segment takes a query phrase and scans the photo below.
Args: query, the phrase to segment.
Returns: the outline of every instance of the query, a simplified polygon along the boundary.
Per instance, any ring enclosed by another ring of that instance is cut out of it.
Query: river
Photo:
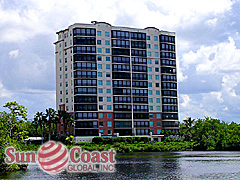
[[[34,180],[42,179],[46,180],[53,179],[112,179],[149,179],[157,179],[182,180],[213,179],[222,180],[233,179],[240,180],[240,152],[215,151],[207,152],[194,151],[190,152],[170,152],[138,153],[118,154],[116,168],[117,169],[115,173],[79,173],[77,174],[64,172],[56,175],[49,175],[41,170],[36,164],[30,164],[27,171],[25,171],[10,173],[0,177],[0,179],[11,179]]]

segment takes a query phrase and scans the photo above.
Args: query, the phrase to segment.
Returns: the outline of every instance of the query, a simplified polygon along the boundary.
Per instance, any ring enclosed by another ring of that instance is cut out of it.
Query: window
[[[159,111],[160,111],[160,105],[159,107],[158,105],[156,110]]]
[[[66,82],[66,87],[68,87],[68,82]]]
[[[150,36],[147,36],[147,40],[150,40]]]
[[[66,103],[68,103],[68,98],[66,98]]]
[[[60,75],[60,79],[62,79],[62,75]]]
[[[63,62],[61,61],[63,60],[59,59],[59,63]]]
[[[97,45],[101,45],[101,40],[97,40]]]
[[[149,95],[152,95],[152,90],[149,90]]]
[[[105,36],[108,37],[109,37],[109,32],[105,32]]]
[[[154,45],[154,49],[157,49],[158,51],[158,45]]]
[[[111,93],[111,89],[107,89],[107,93]]]
[[[99,113],[99,118],[103,118],[103,113]],[[100,125],[100,124],[99,123],[99,125]]]
[[[66,90],[66,95],[68,95],[68,90]]]
[[[105,45],[110,45],[110,41],[106,40],[105,43]]]
[[[156,103],[160,103],[160,98],[156,98]]]
[[[59,54],[60,56],[62,53],[62,51],[60,51]]]
[[[160,95],[160,91],[157,90],[156,93],[156,95]]]
[[[155,64],[159,64],[159,61],[157,60],[155,60]]]
[[[97,36],[101,36],[101,31],[97,31]]]
[[[62,87],[62,83],[60,83],[60,87]]]
[[[150,121],[150,127],[153,127],[153,121]]]
[[[98,69],[102,69],[102,64],[98,64]]]
[[[159,75],[155,75],[155,79],[158,80],[159,80]]]
[[[111,110],[111,105],[107,105],[107,110]]]
[[[148,79],[152,79],[152,75],[148,75]]]
[[[103,102],[103,97],[99,97],[99,102]]]
[[[158,41],[158,36],[154,36],[154,41]]]
[[[110,57],[108,55],[106,58],[106,61],[110,61]]]
[[[157,134],[161,134],[161,129],[158,129],[157,132]]]
[[[155,52],[154,55],[155,57],[159,57],[159,53],[157,52]]]
[[[147,64],[152,64],[152,60],[151,59],[147,59]]]
[[[153,106],[149,106],[149,110],[152,111],[153,110]]]
[[[110,69],[110,64],[106,64],[106,69]]]
[[[98,89],[99,91],[99,93],[103,93],[103,89]]]
[[[111,102],[111,97],[107,97],[107,102]]]
[[[159,83],[156,83],[156,87],[159,87]]]
[[[110,53],[110,49],[108,48],[106,48],[106,53]]]
[[[153,98],[149,98],[149,103],[153,103]]]
[[[151,49],[149,48],[151,48],[151,44],[147,44],[147,48]]]
[[[68,66],[65,66],[65,70],[66,72],[68,68],[66,67]]]
[[[102,80],[98,80],[98,85],[103,85],[103,84]]]
[[[99,110],[103,110],[103,105],[99,105]]]
[[[112,135],[112,130],[108,130],[108,135]]]
[[[149,82],[148,85],[148,87],[152,87],[152,82]]]
[[[68,78],[68,74],[65,74],[65,78],[67,79]]]
[[[148,72],[152,72],[152,68],[150,67],[148,67]]]
[[[161,114],[157,114],[157,119],[161,119]]]
[[[147,52],[147,56],[150,57],[151,56],[151,52]]]
[[[107,118],[112,118],[112,114],[111,113],[107,113]]]
[[[111,77],[111,74],[110,73],[106,73],[106,77]]]
[[[155,72],[159,72],[159,68],[155,68]]]
[[[102,72],[98,72],[98,77],[102,77]]]
[[[62,94],[62,91],[60,91],[60,94]]]
[[[102,56],[97,56],[97,60],[99,61],[102,61]]]
[[[106,81],[106,85],[110,86],[111,85],[111,81]]]
[[[104,132],[104,130],[99,130],[99,133],[103,134]],[[100,125],[99,124],[99,126],[100,126]]]
[[[112,122],[110,121],[108,121],[107,124],[108,127],[112,127]]]
[[[153,118],[153,114],[149,114],[149,118]]]
[[[97,48],[97,53],[102,53],[102,49],[101,48]]]
[[[103,127],[103,121],[99,121],[99,127]],[[100,113],[98,114],[102,114],[104,113]]]

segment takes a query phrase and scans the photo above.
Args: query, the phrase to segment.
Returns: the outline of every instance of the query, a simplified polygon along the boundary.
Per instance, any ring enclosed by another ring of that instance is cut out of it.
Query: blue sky
[[[28,117],[30,120],[37,111],[45,111],[46,108],[51,107],[55,108],[55,68],[54,43],[57,38],[55,32],[63,29],[74,23],[89,23],[93,20],[100,21],[104,21],[116,26],[127,26],[143,28],[153,26],[163,30],[175,31],[177,36],[177,56],[179,91],[179,104],[180,120],[190,116],[193,118],[202,118],[205,116],[209,116],[229,122],[234,121],[240,123],[240,37],[239,32],[240,26],[239,22],[240,16],[240,4],[238,0],[233,1],[227,0],[180,0],[151,0],[147,1],[143,0],[73,0],[69,1],[63,0],[43,0],[39,1],[31,0],[0,0],[0,98],[0,106],[6,102],[15,100],[28,108]]]

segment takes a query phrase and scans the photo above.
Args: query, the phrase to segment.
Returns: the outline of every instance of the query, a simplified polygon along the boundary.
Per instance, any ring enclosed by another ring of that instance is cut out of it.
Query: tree
[[[48,109],[46,109],[46,117],[47,123],[49,130],[48,134],[49,136],[49,140],[51,140],[52,128],[52,124],[54,121],[56,117],[56,111],[54,109],[50,108]]]
[[[67,135],[66,130],[67,130],[67,126],[65,125],[69,125],[69,129],[74,125],[74,121],[72,117],[69,113],[64,110],[59,110],[58,113],[59,118],[62,119],[63,123],[64,133],[65,137]]]
[[[189,118],[186,118],[180,126],[180,133],[184,136],[185,140],[191,141],[192,139],[192,131],[195,121],[195,119],[190,118],[192,117],[187,117]]]

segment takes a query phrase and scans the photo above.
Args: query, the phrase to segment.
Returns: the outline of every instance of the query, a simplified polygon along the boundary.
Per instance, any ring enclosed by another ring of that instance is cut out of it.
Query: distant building
[[[93,21],[92,24],[85,24],[79,23],[71,25],[66,29],[57,32],[58,39],[55,43],[56,65],[56,101],[57,109],[73,113],[76,123],[74,131],[74,136],[96,136],[100,133],[103,135],[113,135],[118,132],[120,136],[127,135],[139,135],[160,134],[162,130],[178,131],[178,111],[177,88],[175,33],[173,32],[162,31],[153,27],[148,27],[143,29],[113,26],[107,23]]]

